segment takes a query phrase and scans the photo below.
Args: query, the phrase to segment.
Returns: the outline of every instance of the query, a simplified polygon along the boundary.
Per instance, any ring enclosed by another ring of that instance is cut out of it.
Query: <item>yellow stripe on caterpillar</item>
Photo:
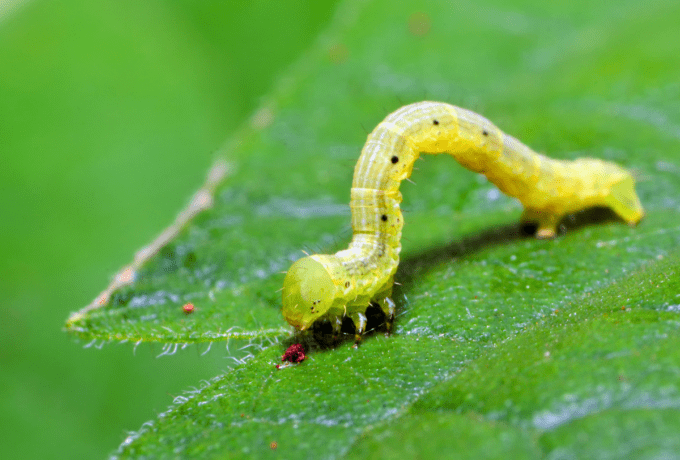
[[[355,168],[350,205],[352,216],[353,238],[348,248],[333,255],[314,255],[300,259],[292,265],[285,277],[282,294],[284,318],[299,330],[307,329],[318,320],[328,320],[338,333],[344,316],[349,316],[355,324],[357,342],[366,326],[365,310],[372,303],[378,304],[386,315],[388,330],[394,317],[395,305],[390,298],[401,249],[401,234],[403,219],[399,206],[402,199],[399,190],[400,183],[411,175],[414,163],[421,153],[429,154],[448,153],[469,170],[482,173],[503,192],[518,199],[525,208],[521,221],[538,223],[537,238],[554,237],[560,220],[566,215],[592,206],[607,206],[632,226],[641,220],[644,213],[635,191],[635,182],[632,174],[615,164],[595,159],[555,160],[536,153],[513,137],[504,133],[487,119],[471,111],[443,103],[426,101],[407,105],[390,114],[369,135]]]

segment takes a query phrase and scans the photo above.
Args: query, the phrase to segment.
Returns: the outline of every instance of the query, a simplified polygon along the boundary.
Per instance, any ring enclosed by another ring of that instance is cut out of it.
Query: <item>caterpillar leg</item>
[[[378,304],[385,315],[386,328],[388,333],[392,331],[391,330],[394,318],[395,317],[396,305],[393,300],[389,297],[384,297],[384,298],[376,300],[377,305]]]
[[[338,316],[335,317],[335,318],[331,320],[331,324],[333,329],[333,331],[336,336],[340,334],[342,325],[342,317]]]
[[[361,340],[361,336],[365,330],[367,322],[367,318],[362,312],[356,312],[349,315],[353,322],[355,326],[355,343],[359,343]]]
[[[526,208],[523,213],[520,219],[521,223],[537,223],[536,237],[540,239],[550,239],[555,237],[557,233],[557,229],[562,216],[560,216],[546,212],[528,208]]]

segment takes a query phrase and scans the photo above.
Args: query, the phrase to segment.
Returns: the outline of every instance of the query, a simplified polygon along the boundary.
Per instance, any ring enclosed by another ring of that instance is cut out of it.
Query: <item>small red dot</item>
[[[184,305],[183,308],[184,313],[188,315],[189,314],[193,313],[194,309],[194,305],[192,303],[188,303]]]

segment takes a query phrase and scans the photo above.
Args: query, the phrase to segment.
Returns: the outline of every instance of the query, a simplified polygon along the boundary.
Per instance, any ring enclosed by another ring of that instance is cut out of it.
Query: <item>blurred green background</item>
[[[0,450],[5,458],[103,458],[123,440],[126,430],[134,430],[165,408],[176,394],[228,366],[222,353],[214,351],[198,359],[195,347],[169,358],[156,358],[162,348],[142,346],[133,354],[131,345],[106,345],[100,350],[86,350],[60,329],[69,313],[87,304],[108,284],[110,277],[172,220],[194,190],[200,186],[217,149],[254,110],[280,74],[307,48],[332,17],[336,2],[330,0],[302,2],[238,1],[219,4],[189,1],[81,1],[53,2],[38,0],[27,2],[0,2],[0,290]]]

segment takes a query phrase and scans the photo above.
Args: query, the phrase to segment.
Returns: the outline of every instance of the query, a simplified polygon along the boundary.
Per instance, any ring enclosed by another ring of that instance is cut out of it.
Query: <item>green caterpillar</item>
[[[631,173],[613,163],[586,158],[569,161],[554,160],[536,153],[514,138],[504,133],[487,119],[471,111],[444,103],[424,101],[404,106],[391,114],[375,128],[368,138],[355,168],[350,201],[353,235],[349,248],[332,255],[314,255],[300,259],[287,272],[283,287],[283,315],[288,322],[299,330],[305,330],[318,320],[329,320],[335,331],[339,332],[343,317],[349,316],[355,325],[357,342],[366,328],[366,309],[372,303],[377,304],[386,314],[388,331],[395,315],[395,305],[391,298],[393,278],[398,266],[403,218],[399,205],[402,200],[399,184],[411,175],[414,163],[421,153],[435,154],[448,153],[466,168],[483,174],[503,192],[518,199],[525,206],[521,221],[538,223],[537,238],[554,238],[560,220],[566,215],[592,206],[607,206],[631,225],[637,224],[645,214],[635,191],[635,182]]]

